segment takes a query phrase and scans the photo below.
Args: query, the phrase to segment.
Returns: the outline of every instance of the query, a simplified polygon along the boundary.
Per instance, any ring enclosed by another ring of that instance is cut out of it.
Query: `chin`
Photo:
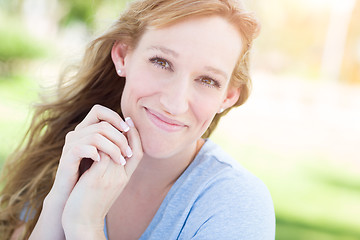
[[[161,159],[169,158],[175,155],[177,151],[176,150],[176,146],[173,144],[166,141],[162,141],[158,139],[157,140],[151,139],[142,138],[142,145],[145,156],[146,155],[152,158]]]
[[[164,134],[153,132],[143,132],[139,131],[140,135],[144,154],[152,158],[163,159],[170,158],[178,154],[183,154],[186,149],[192,149],[188,147],[197,141],[187,138],[181,134]]]
[[[169,132],[164,131],[159,129],[152,124],[141,124],[141,121],[137,126],[140,135],[143,151],[146,156],[157,159],[162,159],[171,158],[179,154],[184,155],[188,151],[192,151],[195,149],[197,141],[202,135],[202,129],[191,129],[187,128],[181,131]]]

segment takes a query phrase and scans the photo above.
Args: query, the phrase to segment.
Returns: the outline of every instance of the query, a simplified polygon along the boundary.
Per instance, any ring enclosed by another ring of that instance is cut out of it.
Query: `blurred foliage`
[[[16,66],[21,59],[22,62],[29,60],[40,58],[45,56],[48,52],[48,48],[41,42],[30,34],[18,19],[9,16],[5,17],[1,15],[0,20],[0,76],[7,76],[12,75],[14,71]]]
[[[330,160],[314,152],[310,152],[303,155],[291,153],[279,152],[270,148],[265,148],[255,144],[240,144],[232,139],[232,137],[217,129],[212,137],[230,154],[236,157],[242,165],[264,181],[269,189],[273,199],[276,215],[276,240],[356,240],[360,239],[360,219],[356,217],[360,214],[359,204],[360,196],[360,177],[345,167],[333,166]]]
[[[118,15],[120,10],[124,8],[126,3],[131,0],[93,0],[89,1],[85,0],[62,0],[58,2],[60,3],[64,13],[59,22],[60,26],[65,27],[70,25],[74,23],[84,23],[89,30],[95,30],[98,26],[99,22],[97,18],[100,14],[102,19],[105,16],[111,16],[114,20]]]
[[[353,214],[360,212],[357,207],[360,198],[359,185],[360,179],[352,176],[342,169],[331,169],[326,159],[317,166],[313,163],[319,162],[319,156],[282,156],[257,146],[241,146],[225,136],[218,137],[219,142],[226,146],[228,152],[242,160],[242,164],[262,179],[268,185],[273,197],[277,218],[277,240],[290,239],[298,240],[317,239],[329,240],[338,239],[351,240],[360,239],[360,234],[358,230],[359,220],[355,221]],[[255,1],[247,0],[249,7],[256,12],[262,25],[262,30],[254,49],[257,55],[255,65],[260,69],[277,74],[289,73],[309,79],[318,78],[325,38],[330,15],[330,9],[310,9],[304,2],[291,0]],[[25,0],[0,0],[0,110],[1,114],[0,123],[0,170],[5,159],[25,132],[29,117],[29,103],[37,99],[37,86],[32,73],[25,73],[21,76],[14,74],[14,66],[45,56],[50,50],[45,43],[35,38],[26,28],[21,17]],[[91,31],[108,18],[114,19],[127,0],[48,0],[57,2],[56,14],[51,15],[61,31],[68,28],[74,23],[81,23]],[[354,50],[359,43],[360,1],[358,1],[350,27],[343,68],[343,75],[347,82],[360,82],[360,68],[358,56]]]
[[[0,74],[0,111],[1,115],[0,120],[0,170],[7,157],[17,146],[24,135],[30,119],[30,104],[38,99],[38,90],[37,81],[26,75],[18,75],[15,73],[11,76],[2,77]]]
[[[276,240],[313,240],[313,239],[320,240],[356,240],[360,239],[360,232],[356,229],[352,229],[340,227],[336,225],[329,225],[318,223],[309,223],[309,222],[297,219],[294,219],[288,215],[281,215],[277,214],[277,223]]]
[[[19,12],[20,0],[0,0],[0,10],[5,11],[12,14],[17,13]],[[1,17],[1,13],[0,11],[0,15]]]
[[[86,24],[89,28],[93,28],[94,27],[94,23],[96,12],[97,12],[100,5],[103,1],[97,0],[86,1],[82,0],[62,0],[61,2],[63,7],[67,10],[64,12],[66,12],[65,16],[61,19],[60,24],[64,26],[64,25],[68,25],[74,22],[82,22]]]
[[[15,22],[7,21],[5,25],[3,20],[0,24],[0,61],[5,62],[14,59],[29,59],[38,58],[44,56],[46,52],[46,50],[43,46],[38,40],[34,39],[31,35],[27,33],[26,29],[18,23],[13,23]]]

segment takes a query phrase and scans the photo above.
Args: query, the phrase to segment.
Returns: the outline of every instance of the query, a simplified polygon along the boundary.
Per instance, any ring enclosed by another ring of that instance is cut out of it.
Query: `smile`
[[[147,115],[153,124],[159,128],[165,131],[170,132],[174,132],[179,131],[187,127],[187,125],[183,123],[176,120],[171,119],[166,117],[159,113],[153,110],[149,110],[148,108],[145,108],[145,111]]]

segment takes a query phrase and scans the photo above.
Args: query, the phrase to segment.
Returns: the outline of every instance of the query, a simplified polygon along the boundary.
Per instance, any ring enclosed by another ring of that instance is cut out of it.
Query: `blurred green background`
[[[255,43],[252,59],[253,92],[247,103],[224,118],[212,138],[247,168],[261,178],[269,188],[273,198],[277,219],[276,239],[306,240],[310,239],[323,240],[338,239],[351,240],[360,239],[360,74],[360,0],[306,0],[302,1],[288,0],[256,1],[246,0],[246,5],[255,12],[262,24],[262,31]],[[54,85],[62,69],[80,58],[84,48],[91,38],[105,30],[116,18],[126,3],[120,0],[61,0],[0,0],[0,169],[10,152],[14,150],[29,124],[31,104],[39,100],[38,92],[47,91],[49,87]]]

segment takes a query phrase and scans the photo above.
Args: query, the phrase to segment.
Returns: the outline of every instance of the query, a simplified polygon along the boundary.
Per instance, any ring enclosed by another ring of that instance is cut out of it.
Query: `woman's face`
[[[230,78],[241,51],[241,38],[239,33],[234,27],[221,17],[205,17],[180,22],[165,28],[157,29],[150,29],[145,32],[135,49],[125,52],[123,47],[113,48],[113,57],[115,64],[120,61],[121,67],[126,77],[126,82],[121,101],[121,105],[123,114],[132,118],[140,134],[145,154],[155,158],[166,158],[192,150],[198,140],[207,129],[215,115],[220,109],[229,107],[236,102],[240,94],[239,89],[229,87]]]

